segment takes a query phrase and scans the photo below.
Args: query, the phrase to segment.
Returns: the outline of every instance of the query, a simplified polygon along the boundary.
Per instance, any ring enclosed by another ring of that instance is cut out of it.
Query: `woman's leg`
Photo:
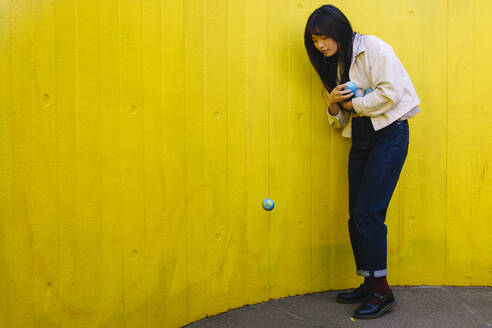
[[[387,275],[386,261],[387,257],[387,229],[385,223],[387,209],[396,185],[408,151],[408,121],[397,121],[389,126],[376,132],[372,138],[369,152],[361,176],[357,175],[358,187],[356,194],[352,196],[353,200],[350,209],[350,219],[349,223],[351,235],[355,237],[354,251],[360,274],[366,277],[382,277]]]
[[[369,153],[368,149],[364,147],[356,140],[352,145],[350,152],[349,159],[348,173],[349,179],[349,213],[351,211],[354,201],[359,189],[363,174],[366,161]],[[345,292],[337,293],[337,301],[341,303],[362,303],[367,300],[368,292],[367,278],[365,278],[363,283],[356,289]],[[352,229],[349,220],[349,231],[352,248],[357,268],[359,270],[361,261],[359,255],[361,253],[362,241],[362,237],[357,230]]]
[[[352,145],[350,150],[348,170],[349,184],[349,212],[351,212],[361,183],[366,162],[369,155],[368,138],[364,136],[364,131],[368,131],[373,130],[372,125],[364,127],[362,118],[352,120]],[[337,301],[341,303],[362,303],[367,300],[368,290],[367,278],[365,278],[364,283],[359,287],[353,290],[346,292],[337,293]],[[360,262],[359,254],[361,253],[362,241],[362,237],[357,230],[352,229],[349,220],[349,231],[352,248],[357,268],[359,270]],[[366,125],[371,122],[365,122]]]
[[[363,147],[357,140],[353,141],[349,156],[348,174],[349,178],[349,214],[352,218],[354,205],[359,191],[369,153],[368,149]],[[362,253],[363,243],[363,237],[355,227],[352,219],[349,219],[348,225],[349,229],[349,234],[357,270],[358,272],[361,268],[361,263],[360,254]]]
[[[350,218],[353,216],[353,210],[363,178],[365,169],[369,156],[375,132],[369,117],[360,117],[352,119],[352,144],[349,155],[348,169],[349,187],[349,212]],[[364,247],[363,242],[363,237],[355,226],[353,220],[349,219],[348,225],[351,244],[358,273],[361,267],[361,261],[360,256]]]
[[[351,227],[360,237],[358,274],[368,277],[368,287],[370,294],[369,302],[363,304],[356,309],[352,316],[365,319],[377,318],[394,306],[395,300],[386,280],[387,270],[387,229],[385,223],[387,209],[396,185],[408,151],[408,121],[398,121],[381,130],[375,132],[358,190],[352,205],[350,223]]]

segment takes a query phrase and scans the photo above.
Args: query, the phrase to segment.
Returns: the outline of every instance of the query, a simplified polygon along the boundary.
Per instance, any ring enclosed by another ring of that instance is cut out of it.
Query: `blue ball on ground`
[[[365,89],[364,95],[370,94],[368,93],[375,91],[371,88],[370,88],[366,90]]]

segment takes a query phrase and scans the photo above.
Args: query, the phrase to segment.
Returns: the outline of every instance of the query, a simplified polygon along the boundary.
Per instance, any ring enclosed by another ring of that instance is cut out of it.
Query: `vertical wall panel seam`
[[[470,76],[471,84],[471,89],[473,93],[474,89],[474,77],[473,79],[474,72],[473,68],[475,48],[474,39],[475,30],[476,25],[475,4],[475,0],[471,0],[472,8],[472,34],[471,39],[473,43],[471,48],[472,56],[471,61],[472,69],[470,70],[471,78]],[[469,232],[472,233],[473,231],[473,224],[474,204],[473,204],[475,197],[472,197],[470,205],[470,228]],[[472,146],[472,157],[473,159],[471,165],[471,170],[476,174],[478,166],[477,163],[477,159],[473,157],[473,150],[474,146]],[[474,261],[473,256],[470,260],[470,265],[469,269],[471,273],[471,278],[470,285],[473,285],[473,278],[475,275],[473,269]],[[474,97],[471,97],[471,108],[475,109],[474,104]],[[474,130],[472,124],[472,131],[476,131]],[[471,121],[473,124],[473,116]],[[471,178],[471,173],[469,178],[473,181]],[[480,198],[480,190],[478,196]],[[472,140],[474,139],[472,135]]]
[[[187,103],[186,98],[186,75],[187,71],[186,62],[186,43],[183,41],[183,140],[183,174],[184,196],[184,209],[185,235],[184,237],[185,241],[184,245],[185,249],[185,258],[186,290],[185,294],[186,314],[186,322],[190,322],[189,313],[190,312],[189,305],[189,294],[190,290],[189,286],[188,259],[188,215],[187,206],[188,192],[187,159],[186,146],[187,142],[186,127],[187,127],[186,116]],[[183,17],[182,24],[183,22],[182,30],[183,40],[186,36],[186,31],[185,27],[187,18],[186,14],[187,0],[184,0],[182,5]]]
[[[57,99],[58,99],[58,69],[56,54],[57,54],[56,49],[56,19],[57,15],[56,6],[56,1],[53,5],[53,61],[54,83],[52,92],[54,93],[53,100],[53,107],[55,111],[55,155],[56,163],[55,176],[56,220],[57,225],[56,230],[57,235],[56,242],[56,284],[60,287],[60,238],[60,182],[59,173],[60,168],[58,167],[60,155],[59,144],[59,133],[58,129],[59,125],[58,117],[59,111]],[[61,326],[60,314],[56,316],[56,321],[59,327]]]
[[[118,121],[119,131],[121,131],[121,101],[122,79],[122,46],[121,23],[121,0],[118,0],[118,83]],[[125,238],[121,238],[121,249],[119,254],[117,254],[121,256],[121,270],[122,283],[121,288],[122,294],[122,305],[123,309],[122,318],[125,328],[126,326],[126,316],[125,318],[126,306],[125,291],[124,287],[125,283],[125,275],[124,256]],[[121,158],[119,157],[119,166],[118,170],[120,174],[119,179],[119,192],[121,196],[121,162],[120,164]],[[118,152],[120,157],[121,157],[121,136],[119,133],[119,147]]]
[[[166,222],[166,163],[164,158],[165,154],[164,148],[165,150],[166,116],[165,114],[166,110],[166,103],[164,99],[165,81],[164,47],[164,40],[165,36],[163,19],[164,19],[164,5],[163,1],[159,1],[160,6],[159,9],[159,30],[160,34],[159,37],[160,45],[159,49],[160,53],[159,59],[160,69],[159,73],[160,75],[159,98],[159,109],[161,112],[161,120],[159,126],[160,130],[159,135],[160,142],[159,147],[160,152],[159,161],[159,169],[161,170],[162,196],[162,207],[161,218],[162,222]],[[163,234],[159,234],[159,239],[161,239],[160,246],[164,248],[165,239],[163,238]],[[163,308],[164,314],[167,310],[165,300]],[[177,254],[180,249],[176,249]],[[176,261],[176,266],[178,265]]]
[[[100,40],[101,36],[100,21],[100,13],[99,8],[100,4],[99,1],[96,5],[97,38],[97,42],[94,43],[97,47],[97,64],[98,69],[97,74],[98,74],[97,79],[98,86],[97,90],[98,108],[98,115],[99,131],[98,136],[99,140],[98,145],[98,172],[97,176],[99,177],[97,185],[99,189],[97,202],[99,227],[98,236],[99,246],[100,248],[99,257],[102,261],[103,257],[102,250],[102,240],[104,231],[103,229],[102,206],[102,190],[103,192],[102,181],[102,135],[102,117],[101,113],[102,109],[101,101],[102,103],[101,90],[101,59]],[[104,275],[104,267],[102,264],[101,271]],[[101,315],[99,312],[98,322]],[[103,264],[103,261],[100,263]],[[101,302],[101,299],[98,301]]]
[[[229,101],[229,77],[228,64],[229,66],[228,39],[227,31],[228,23],[228,11],[227,0],[223,0],[225,8],[224,11],[224,32],[225,30],[224,46],[225,76],[225,88],[224,107],[226,124],[225,122],[226,138],[225,137],[226,155],[226,164],[226,181],[225,185],[226,189],[226,209],[225,207],[227,230],[226,239],[227,245],[230,245],[230,241],[231,237],[230,232],[230,200],[229,189],[230,185],[229,168]],[[231,264],[227,246],[224,258],[225,263],[224,267],[225,273],[229,273]],[[227,284],[226,291],[226,295],[227,309],[230,309],[230,291],[229,284]],[[229,275],[224,274],[224,277],[231,279]]]
[[[446,0],[446,11],[445,9],[446,17],[446,105],[445,103],[446,111],[446,121],[445,127],[446,131],[445,136],[445,191],[444,195],[445,199],[444,214],[444,228],[445,232],[444,241],[444,282],[447,282],[448,260],[448,193],[448,182],[449,176],[448,167],[449,147],[448,143],[449,137],[449,110],[448,112],[449,104],[449,38],[449,26],[450,22],[449,1],[451,0]]]
[[[286,151],[287,153],[287,164],[288,170],[287,177],[288,185],[290,186],[292,182],[292,173],[295,168],[292,162],[291,157],[291,149],[294,147],[291,147],[291,131],[292,127],[291,123],[292,109],[292,83],[291,79],[292,75],[292,44],[290,29],[287,29],[287,98],[287,144],[288,146]],[[293,223],[292,216],[292,207],[294,200],[294,194],[291,187],[289,190],[288,196],[289,204],[289,217],[287,221],[292,220],[291,222]],[[288,295],[291,296],[293,288],[295,289],[295,287],[292,283],[292,279],[296,275],[291,275],[289,282],[288,291]],[[291,12],[289,7],[287,7],[287,16],[290,20],[290,14]],[[299,270],[296,268],[292,268],[292,270]],[[288,246],[292,247],[294,243],[293,243]],[[292,265],[292,261],[290,264]]]
[[[215,228],[215,219],[213,225],[211,224],[211,220],[214,215],[210,213],[210,206],[209,202],[211,185],[210,184],[210,169],[209,171],[210,162],[209,157],[211,152],[209,148],[209,143],[208,114],[207,112],[210,106],[207,100],[207,84],[209,76],[209,71],[207,68],[208,51],[205,45],[207,38],[205,27],[205,23],[208,15],[207,9],[206,0],[200,0],[201,10],[201,43],[200,48],[202,51],[201,61],[202,65],[201,69],[202,77],[202,92],[201,92],[203,129],[203,138],[202,140],[203,144],[205,164],[202,172],[205,183],[204,193],[205,195],[204,199],[205,209],[204,213],[205,219],[205,228],[204,232],[205,238],[205,245],[206,249],[204,262],[202,263],[204,267],[203,278],[207,279],[207,263],[210,259],[212,257],[210,253],[214,251],[212,247],[210,247],[213,242],[210,237],[212,233],[210,227]],[[205,284],[206,290],[205,298],[208,304],[212,305],[214,301],[211,296],[211,284]],[[209,315],[209,308],[205,308],[205,314]]]
[[[245,37],[244,41],[245,47],[245,107],[244,123],[245,125],[245,146],[244,150],[245,154],[245,171],[244,178],[245,198],[245,202],[244,227],[246,254],[249,256],[248,232],[247,225],[251,220],[248,220],[249,210],[248,211],[249,197],[250,193],[248,191],[248,168],[249,164],[248,157],[249,154],[248,149],[250,133],[250,127],[249,122],[250,114],[249,93],[250,89],[248,75],[249,77],[249,48],[248,37]],[[249,32],[249,24],[248,17],[249,19],[247,0],[243,2],[245,7],[244,13],[245,31],[246,36]],[[246,260],[246,266],[249,264]],[[251,286],[245,286],[248,288]]]
[[[269,60],[270,38],[270,0],[267,0],[266,9],[267,26],[266,37],[267,41],[266,54],[266,84],[267,118],[267,130],[266,128],[267,136],[266,140],[267,150],[267,190],[269,197],[273,198],[271,192],[272,194],[271,185],[271,169],[270,171],[271,163],[271,136],[270,132],[271,128],[271,117],[270,94],[270,79]],[[272,223],[271,216],[268,216],[268,231],[269,247],[268,251],[269,261],[269,279],[268,286],[269,294],[268,299],[271,299],[272,285],[272,268],[271,264],[272,250],[272,242],[271,244],[272,236],[271,231]]]
[[[78,13],[78,0],[74,0],[74,13],[75,21],[74,23],[75,51],[75,107],[74,105],[76,116],[76,160],[77,178],[75,179],[76,185],[75,189],[78,195],[78,189],[79,184],[78,175],[78,171],[80,163],[80,119],[79,96],[79,43],[78,36],[79,38],[78,24],[79,20]],[[78,197],[76,197],[77,201],[76,204],[78,205]],[[78,207],[77,209],[76,216],[78,216]]]
[[[309,147],[310,151],[309,156],[309,172],[310,180],[309,178],[310,186],[310,215],[311,233],[310,240],[311,238],[310,260],[311,264],[310,281],[310,292],[313,292],[313,283],[314,261],[313,256],[314,240],[313,236],[314,230],[313,225],[314,227],[313,209],[315,205],[313,199],[313,172],[312,168],[313,158],[313,146],[312,142],[313,128],[312,130],[313,122],[313,105],[312,103],[313,71],[312,67],[308,66],[309,72],[309,81],[310,81],[308,90],[309,94],[309,101],[308,105],[309,111]],[[305,59],[309,61],[309,56]]]
[[[26,220],[29,225],[33,225],[33,193],[33,182],[34,178],[33,174],[34,152],[33,147],[34,133],[33,114],[35,110],[35,80],[36,76],[34,72],[35,68],[34,51],[34,28],[33,23],[32,0],[29,0],[29,38],[31,54],[30,55],[30,68],[29,72],[30,78],[30,94],[29,129],[30,134],[29,143],[29,179],[28,186],[26,186],[27,192],[27,215]],[[35,231],[30,231],[30,237],[33,243],[31,253],[32,261],[36,262],[35,255],[36,257],[35,247],[36,249],[35,240]],[[36,285],[35,272],[31,272],[33,275],[33,281],[31,286],[33,289],[33,293],[36,299],[38,296]],[[32,308],[32,315],[37,312],[36,304],[34,299],[30,299],[30,305]]]
[[[333,226],[334,228],[334,216],[334,207],[335,203],[334,198],[334,192],[335,188],[334,183],[334,158],[333,154],[334,150],[334,139],[335,135],[334,128],[328,125],[330,138],[329,143],[330,148],[329,151],[329,163],[330,161],[329,174],[330,178],[329,179],[330,183],[329,187],[330,191],[330,197],[329,201],[330,207],[329,216],[330,214],[329,221],[330,227],[332,227],[330,230],[330,241],[332,245],[330,248],[330,273],[329,284],[330,288],[333,288],[334,274],[335,253],[334,238],[335,236]],[[324,92],[326,88],[323,82],[323,87],[322,92],[323,96],[329,92],[326,89],[326,93]],[[326,99],[323,97],[324,104]],[[312,1],[316,2],[315,0]],[[325,109],[328,110],[328,108]]]
[[[147,268],[148,251],[147,253],[147,220],[146,191],[147,190],[145,166],[145,152],[146,148],[145,143],[146,143],[145,136],[145,84],[143,70],[144,70],[143,44],[144,35],[143,26],[143,0],[138,1],[140,8],[140,34],[139,47],[138,51],[140,56],[138,66],[139,64],[139,77],[138,82],[141,86],[140,95],[141,116],[142,158],[141,157],[142,165],[142,193],[143,197],[141,199],[143,207],[143,262]],[[149,310],[148,303],[148,290],[147,277],[144,273],[143,277],[144,295],[144,300],[145,308],[144,313],[145,327],[148,327],[148,314]]]
[[[97,47],[97,60],[98,66],[97,77],[98,89],[97,87],[98,111],[98,118],[99,128],[98,139],[99,137],[98,146],[98,178],[98,198],[97,200],[99,228],[98,234],[99,248],[100,246],[99,258],[101,261],[101,271],[104,276],[104,256],[102,252],[103,247],[102,242],[104,232],[103,225],[103,208],[102,202],[103,186],[102,171],[103,173],[102,152],[102,102],[101,79],[101,41],[100,43],[101,36],[100,7],[99,1],[96,6],[97,37],[97,42],[94,43]],[[101,312],[98,316],[98,325],[100,325]],[[103,294],[100,300],[99,298],[99,302],[103,302],[104,296]],[[100,287],[102,290],[102,283]]]
[[[118,208],[121,204],[121,185],[122,183],[121,164],[121,115],[120,114],[121,110],[122,70],[122,55],[121,42],[122,44],[121,35],[121,0],[117,0],[118,5],[117,32],[117,45],[118,67],[118,90],[117,95],[118,102],[117,106],[118,110],[117,112],[118,118],[118,137],[117,141],[118,145],[118,167],[117,171],[119,176],[118,177]],[[125,293],[124,287],[125,275],[124,260],[122,251],[124,247],[125,243],[124,237],[122,240],[121,249],[117,256],[121,256],[120,260],[121,262],[121,277],[122,281],[121,290],[121,303],[123,312],[121,315],[126,326],[124,312],[126,308]],[[121,213],[119,209],[117,213]]]
[[[9,93],[9,120],[10,146],[10,170],[11,174],[9,184],[9,188],[8,192],[10,204],[9,205],[9,216],[8,218],[10,222],[14,222],[13,213],[13,209],[14,179],[11,177],[14,175],[14,171],[13,167],[14,161],[15,137],[13,137],[13,132],[15,124],[13,119],[14,115],[14,107],[13,80],[13,62],[12,58],[13,48],[13,30],[12,15],[13,17],[12,3],[13,2],[9,1],[8,24],[8,38],[9,46],[8,44],[9,58],[9,85],[8,83]],[[9,299],[13,293],[12,292],[12,282],[8,281],[8,285]],[[9,307],[9,313],[7,321],[12,322],[12,314],[11,307]],[[9,301],[9,306],[11,304]]]
[[[309,93],[309,101],[308,105],[309,111],[309,135],[310,141],[309,150],[310,148],[309,157],[309,170],[310,193],[311,229],[311,244],[310,242],[311,248],[310,262],[311,267],[310,282],[310,292],[313,292],[313,272],[314,272],[313,268],[314,264],[313,253],[312,249],[314,248],[313,233],[314,220],[313,219],[313,208],[315,205],[313,199],[313,185],[312,180],[313,182],[312,164],[313,160],[312,141],[312,122],[313,118],[312,99],[312,69],[308,65],[310,80],[308,91]],[[309,3],[309,9],[311,6]]]

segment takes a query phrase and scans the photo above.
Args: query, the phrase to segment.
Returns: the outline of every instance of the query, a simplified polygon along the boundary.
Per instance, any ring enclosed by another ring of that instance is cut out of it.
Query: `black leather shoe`
[[[362,303],[366,301],[369,294],[367,289],[367,285],[362,284],[357,288],[348,292],[344,292],[337,294],[336,300],[340,303],[349,304]]]
[[[378,299],[378,305],[375,305],[370,302],[361,305],[354,311],[353,317],[361,319],[371,319],[379,317],[392,308],[396,303],[394,296],[391,294],[387,297],[385,297],[376,293],[371,293],[371,299],[374,298]]]

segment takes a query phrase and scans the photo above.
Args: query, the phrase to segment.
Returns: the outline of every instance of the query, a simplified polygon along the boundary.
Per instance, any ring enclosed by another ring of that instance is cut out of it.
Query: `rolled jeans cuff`
[[[376,278],[383,277],[387,276],[389,270],[385,269],[373,271],[369,271],[357,269],[357,275],[367,277],[372,277]]]

